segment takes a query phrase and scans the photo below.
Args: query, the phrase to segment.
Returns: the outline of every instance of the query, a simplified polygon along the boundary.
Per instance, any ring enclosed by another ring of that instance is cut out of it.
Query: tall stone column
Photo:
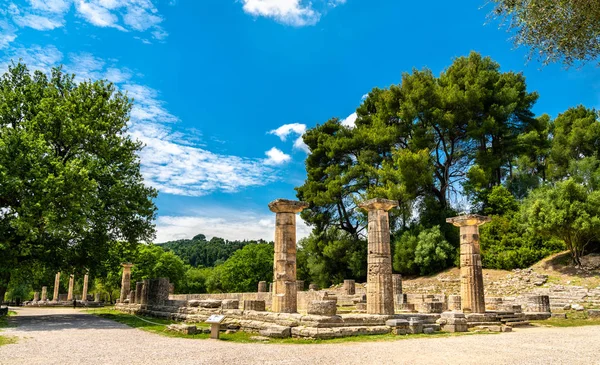
[[[297,312],[297,294],[296,271],[296,214],[308,207],[307,203],[282,199],[278,199],[269,204],[269,209],[276,214],[276,220],[274,252],[274,276],[272,300],[272,311],[280,313],[293,313]]]
[[[82,295],[82,301],[87,301],[88,287],[88,282],[89,276],[90,275],[86,274],[84,276],[83,288]]]
[[[53,300],[54,302],[58,302],[59,298],[60,277],[60,272],[58,272],[55,277],[55,281],[53,295]]]
[[[124,263],[120,265],[123,267],[123,268],[121,288],[120,299],[120,303],[124,303],[125,299],[127,299],[128,296],[130,292],[131,270],[133,266],[133,264],[129,263]]]
[[[379,198],[366,201],[358,206],[368,211],[368,263],[367,286],[367,314],[394,315],[394,310],[392,268],[390,242],[389,219],[388,211],[399,204],[394,201]]]
[[[41,295],[41,300],[45,302],[46,300],[47,302],[47,286],[43,286],[42,288]]]
[[[69,280],[69,285],[68,290],[67,301],[72,301],[73,299],[74,281],[74,276],[75,275],[71,274]]]
[[[463,312],[481,313],[485,313],[485,304],[482,266],[479,241],[479,226],[490,221],[489,217],[471,214],[446,219],[447,223],[460,227],[460,269],[461,291],[461,303]]]

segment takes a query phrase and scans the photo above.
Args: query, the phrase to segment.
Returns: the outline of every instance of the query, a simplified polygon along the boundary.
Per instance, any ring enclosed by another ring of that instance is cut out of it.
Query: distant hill
[[[158,244],[165,249],[171,251],[180,257],[188,264],[194,267],[213,267],[225,261],[236,251],[249,244],[262,243],[268,243],[264,240],[254,241],[230,241],[217,237],[207,240],[205,235],[199,234],[191,239],[187,239],[167,242]]]

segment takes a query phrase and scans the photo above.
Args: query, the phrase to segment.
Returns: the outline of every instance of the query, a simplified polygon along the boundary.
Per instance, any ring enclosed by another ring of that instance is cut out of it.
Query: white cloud
[[[343,125],[352,128],[354,128],[357,117],[357,113],[355,112],[351,114],[340,123]]]
[[[46,73],[49,73],[52,67],[58,66],[63,58],[63,54],[54,46],[50,46],[42,47],[38,45],[34,45],[27,48],[13,49],[6,52],[4,57],[0,61],[0,70],[2,73],[6,72],[11,61],[17,62],[21,59],[31,71],[36,70],[40,70]]]
[[[279,137],[282,141],[286,141],[288,136],[293,135],[299,135],[294,142],[294,148],[301,150],[308,153],[309,149],[307,145],[303,141],[302,137],[306,131],[306,125],[298,123],[294,123],[290,124],[286,124],[276,129],[272,130],[267,133],[273,134]]]
[[[17,16],[13,17],[14,22],[21,27],[29,27],[40,31],[47,30],[51,30],[63,26],[62,22],[57,20],[48,18],[43,16],[31,14],[28,14],[23,16]]]
[[[367,94],[364,94],[361,98],[362,101],[366,100],[368,98],[369,94],[370,93],[365,93]]]
[[[198,142],[198,132],[184,133],[174,131],[172,125],[179,119],[167,110],[157,91],[147,86],[137,83],[129,70],[116,67],[88,53],[69,54],[67,61],[63,59],[63,54],[53,46],[44,47],[35,46],[25,49],[12,50],[6,57],[0,57],[1,67],[6,70],[11,59],[15,60],[22,59],[31,70],[39,69],[47,74],[53,66],[65,63],[65,72],[77,73],[76,80],[99,79],[108,78],[135,100],[130,116],[130,135],[147,145],[140,154],[143,175],[146,182],[164,193],[188,196],[202,196],[216,191],[227,192],[236,192],[248,186],[262,186],[277,180],[273,168],[265,165],[265,159],[254,159],[214,153],[203,148]],[[274,156],[275,160],[282,157]]]
[[[218,211],[215,215],[207,216],[206,215],[173,217],[173,216],[159,216],[156,223],[157,237],[156,242],[164,242],[181,239],[190,239],[196,235],[201,233],[206,235],[208,239],[216,236],[222,238],[229,240],[242,240],[246,239],[253,240],[263,239],[269,241],[274,240],[275,222],[275,214],[258,214],[255,212],[241,212],[238,210],[232,210],[228,211]],[[310,235],[311,229],[298,215],[296,219],[297,225],[297,241]],[[215,211],[211,208],[208,208],[204,211]]]
[[[291,134],[296,134],[301,135],[305,133],[306,129],[306,124],[294,123],[292,124],[286,124],[276,129],[269,132],[269,134],[273,134],[278,136],[282,141],[286,141],[287,137]]]
[[[242,0],[243,4],[243,11],[254,16],[261,16],[271,18],[281,23],[294,26],[301,26],[314,25],[319,21],[321,14],[312,8],[311,2],[304,2],[300,0]]]
[[[280,150],[274,147],[268,151],[264,153],[269,157],[265,160],[265,164],[270,165],[280,165],[290,161],[291,157]]]
[[[10,44],[12,42],[16,39],[17,35],[16,34],[16,29],[6,21],[0,20],[0,49],[2,49],[7,48]]]
[[[346,0],[329,0],[328,5],[332,7],[337,7],[337,6],[345,4],[348,1]]]
[[[154,3],[159,0],[28,0],[29,6],[11,4],[8,8],[8,13],[12,16],[14,23],[21,27],[28,27],[39,30],[49,30],[65,26],[65,16],[74,7],[76,14],[94,26],[114,28],[123,31],[149,32],[152,37],[158,40],[164,40],[169,34],[158,25],[164,21]]]

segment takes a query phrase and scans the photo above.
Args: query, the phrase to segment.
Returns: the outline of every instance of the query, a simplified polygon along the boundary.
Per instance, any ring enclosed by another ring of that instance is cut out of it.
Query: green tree
[[[133,243],[153,239],[155,208],[153,200],[157,192],[143,184],[138,153],[143,146],[129,137],[127,130],[131,101],[110,83],[102,81],[75,83],[72,75],[64,74],[60,68],[53,69],[50,77],[38,71],[32,75],[24,64],[12,64],[0,80],[0,212],[0,297],[3,297],[13,269],[38,262],[55,269],[77,267],[95,270],[101,261],[107,257],[109,242],[121,239]]]
[[[555,237],[562,240],[571,253],[573,261],[576,265],[581,265],[580,259],[589,244],[598,239],[600,232],[600,191],[591,191],[584,186],[571,179],[557,183],[554,187],[545,187],[538,189],[532,193],[525,203],[524,217],[533,231],[548,237]]]
[[[213,277],[209,281],[208,286],[211,291],[236,292],[256,292],[259,281],[273,282],[273,261],[274,253],[272,244],[250,244],[237,251],[226,261],[214,269]]]
[[[536,57],[545,64],[557,62],[562,62],[567,65],[572,65],[578,62],[586,62],[595,60],[600,53],[600,4],[596,1],[566,0],[493,0],[495,7],[491,15],[497,18],[501,18],[506,26],[515,32],[514,43],[518,46],[525,46],[531,49],[530,57]]]
[[[185,276],[186,270],[185,265],[182,259],[171,252],[166,251],[158,245],[149,244],[140,246],[133,261],[134,266],[132,269],[132,281],[140,281],[144,279],[162,278],[160,277],[168,278],[171,283],[175,284],[176,289],[180,287],[181,283]]]
[[[445,269],[451,265],[454,260],[456,249],[447,242],[441,232],[439,226],[436,226],[429,229],[424,230],[420,232],[417,238],[417,244],[415,250],[415,264],[419,266],[420,274],[423,275],[427,275],[435,273]]]

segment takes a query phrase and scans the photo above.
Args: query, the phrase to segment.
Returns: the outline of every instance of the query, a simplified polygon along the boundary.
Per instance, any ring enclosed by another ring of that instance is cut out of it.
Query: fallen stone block
[[[290,327],[280,326],[271,326],[265,329],[264,329],[259,332],[261,336],[263,336],[273,338],[287,338],[291,337],[291,329]]]
[[[433,328],[429,327],[428,328],[424,328],[423,331],[424,334],[433,334],[435,332]]]
[[[591,318],[600,318],[600,310],[596,309],[588,309],[587,312],[588,317]]]
[[[566,313],[552,313],[551,316],[551,318],[563,319],[567,319],[567,317]]]
[[[171,324],[166,327],[166,331],[181,333],[187,335],[194,335],[198,333],[198,331],[197,327],[193,325],[179,324]]]
[[[320,301],[313,301],[309,302],[307,310],[307,314],[327,316],[332,316],[336,315],[337,311],[336,301],[330,300],[324,300]]]

